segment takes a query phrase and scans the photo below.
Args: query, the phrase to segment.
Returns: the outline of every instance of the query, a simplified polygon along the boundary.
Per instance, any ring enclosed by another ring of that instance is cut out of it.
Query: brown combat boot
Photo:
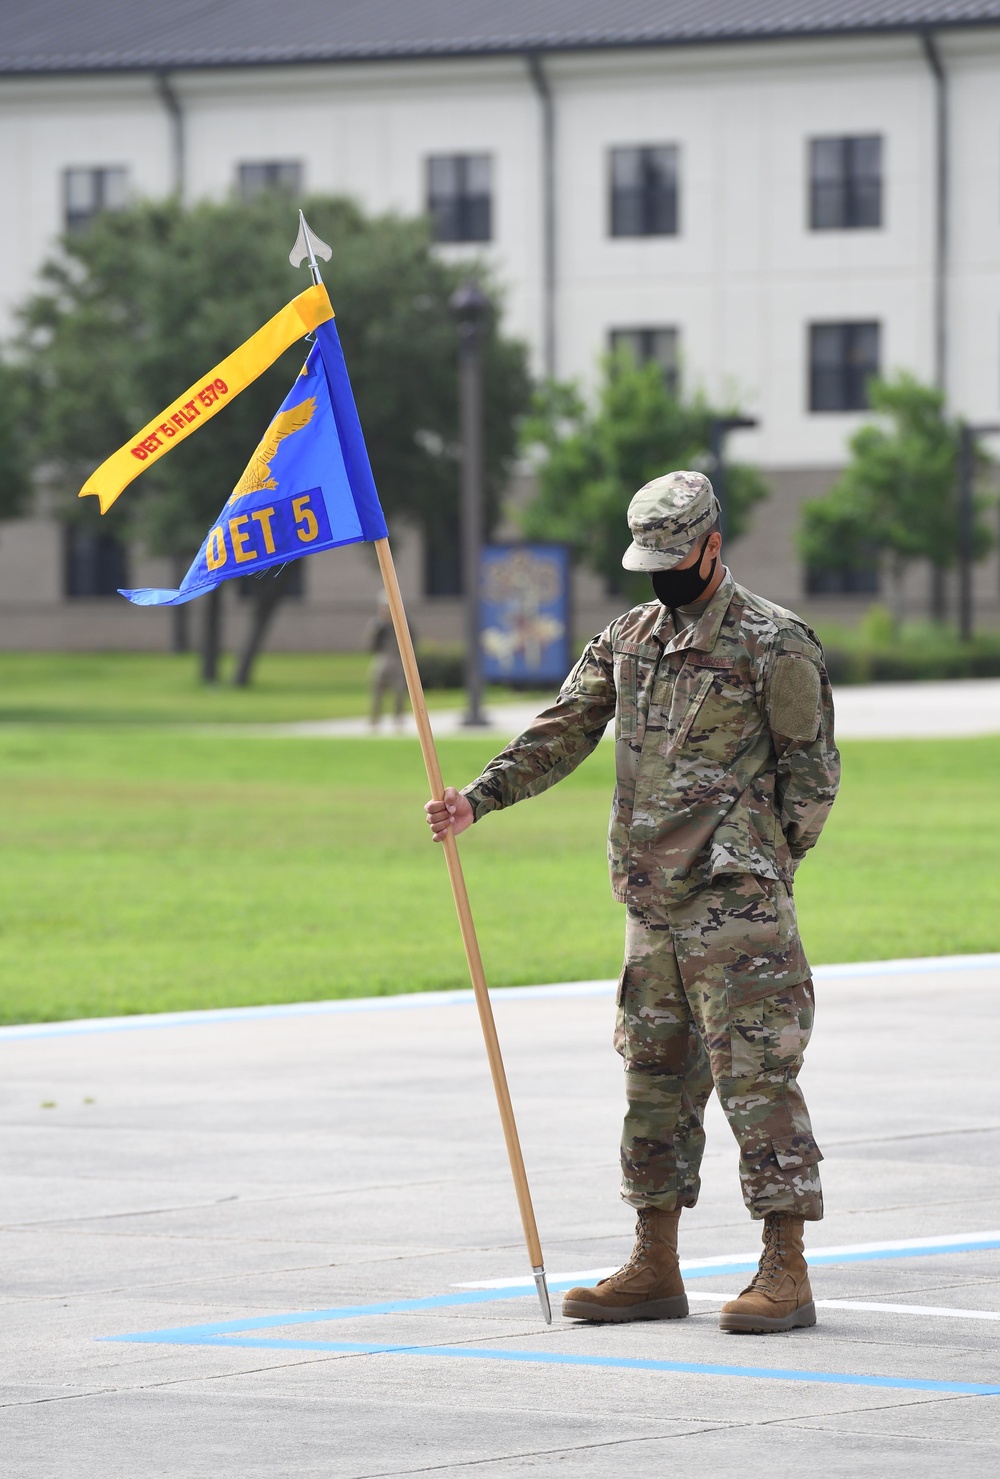
[[[677,1259],[677,1236],[680,1211],[665,1211],[650,1206],[638,1210],[635,1246],[629,1259],[621,1270],[591,1288],[578,1287],[568,1291],[563,1298],[562,1312],[565,1317],[602,1322],[621,1322],[645,1319],[674,1319],[686,1316],[689,1310]]]
[[[724,1331],[750,1333],[772,1333],[816,1325],[816,1315],[803,1248],[804,1219],[785,1214],[770,1214],[764,1218],[763,1240],[764,1246],[757,1272],[750,1284],[736,1299],[724,1305],[720,1314],[720,1328]]]

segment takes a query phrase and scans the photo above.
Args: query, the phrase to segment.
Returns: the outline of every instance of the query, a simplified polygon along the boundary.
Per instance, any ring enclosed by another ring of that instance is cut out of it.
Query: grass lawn
[[[0,728],[0,935],[0,1020],[16,1021],[455,987],[468,984],[443,861],[430,846],[420,812],[426,789],[416,742],[254,738],[82,723]],[[997,837],[1000,826],[1000,738],[968,740],[846,743],[844,790],[819,847],[799,872],[798,893],[805,944],[815,962],[1000,949]],[[609,899],[603,844],[612,780],[612,747],[604,746],[574,776],[538,800],[484,820],[461,841],[486,964],[493,985],[612,976],[618,972],[623,911]],[[494,747],[491,741],[460,738],[440,745],[446,777],[460,784],[475,775]],[[287,698],[299,660],[281,659],[287,677],[275,676],[267,718],[312,716]]]
[[[369,656],[356,653],[264,654],[258,662],[252,687],[237,690],[225,683],[206,687],[199,682],[196,654],[132,653],[60,653],[0,652],[0,723],[131,723],[135,724],[299,721],[357,716],[367,713]],[[431,690],[427,695],[430,707],[450,707],[464,702],[462,693]],[[495,690],[497,700],[511,700],[509,690]],[[233,659],[224,658],[223,675],[228,675]]]

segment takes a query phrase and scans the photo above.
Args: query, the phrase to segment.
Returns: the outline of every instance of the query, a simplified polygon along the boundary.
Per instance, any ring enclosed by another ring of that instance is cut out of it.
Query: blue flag
[[[335,322],[331,319],[315,328],[316,341],[301,372],[177,590],[149,588],[119,592],[140,606],[176,606],[215,589],[225,580],[279,566],[307,554],[388,536],[385,521],[379,502]]]

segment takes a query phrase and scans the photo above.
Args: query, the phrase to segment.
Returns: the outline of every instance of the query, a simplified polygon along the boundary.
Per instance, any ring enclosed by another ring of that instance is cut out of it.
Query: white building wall
[[[131,77],[7,79],[0,82],[0,198],[3,202],[3,227],[0,238],[0,336],[8,337],[14,330],[13,310],[34,288],[38,268],[52,252],[63,229],[63,170],[78,166],[127,166],[136,195],[162,196],[171,184],[170,140],[165,113],[149,77]]]
[[[603,59],[560,59],[553,67],[560,103],[560,277],[561,369],[590,376],[595,353],[615,325],[666,323],[680,327],[687,381],[718,400],[732,399],[762,420],[761,432],[743,435],[739,451],[769,466],[828,466],[843,460],[847,438],[861,417],[809,413],[807,406],[807,325],[813,321],[872,318],[882,322],[885,367],[908,366],[925,379],[933,376],[932,290],[933,212],[933,97],[929,72],[914,40],[756,48],[750,65],[744,48]],[[815,135],[882,134],[887,185],[883,229],[815,232],[808,229],[808,140]],[[680,231],[677,237],[614,239],[607,230],[607,153],[611,144],[674,143],[680,148]]]
[[[906,368],[930,380],[934,359],[935,97],[930,70],[917,37],[898,36],[553,56],[544,59],[556,106],[558,374],[592,384],[611,328],[664,324],[680,328],[685,383],[760,418],[761,429],[734,435],[731,451],[774,472],[777,492],[747,547],[770,551],[771,596],[801,606],[792,536],[795,506],[832,476],[862,415],[808,412],[808,323],[869,318],[881,322],[883,370]],[[240,161],[301,158],[308,190],[348,193],[368,211],[419,212],[424,206],[426,158],[433,153],[488,152],[494,160],[494,240],[487,248],[442,247],[450,256],[485,255],[506,292],[507,329],[527,340],[540,370],[544,317],[541,109],[523,57],[180,73],[172,79],[185,113],[187,199],[220,198],[233,188]],[[0,81],[0,197],[7,207],[0,242],[0,335],[14,332],[13,314],[62,227],[62,174],[70,166],[126,165],[136,195],[163,196],[173,179],[170,120],[152,77],[91,77]],[[951,254],[948,293],[948,391],[952,408],[978,421],[1000,420],[1000,31],[949,34],[939,41],[950,80]],[[863,132],[883,136],[884,192],[882,229],[814,232],[808,228],[808,139]],[[672,143],[680,149],[680,231],[676,236],[617,240],[608,233],[608,151],[614,145]],[[7,575],[25,533],[0,530],[0,605],[15,598]],[[318,570],[308,601],[337,602]],[[282,621],[294,646],[296,626],[290,615]],[[328,277],[336,300],[336,261]]]

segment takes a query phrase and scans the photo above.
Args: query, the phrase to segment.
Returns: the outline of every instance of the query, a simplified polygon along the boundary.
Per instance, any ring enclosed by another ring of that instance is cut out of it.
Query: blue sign
[[[538,685],[561,684],[572,664],[571,589],[571,568],[567,546],[542,544],[487,545],[482,552],[480,579],[480,636],[484,676],[488,681]]]

